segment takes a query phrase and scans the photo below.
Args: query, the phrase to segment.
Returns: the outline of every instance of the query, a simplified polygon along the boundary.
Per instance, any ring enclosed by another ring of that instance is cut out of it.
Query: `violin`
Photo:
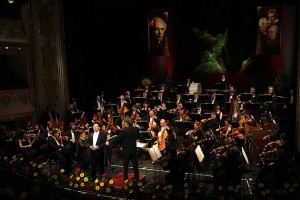
[[[206,123],[214,119],[211,117],[210,117],[206,119],[202,119],[201,121],[202,123]]]
[[[191,119],[187,114],[188,110],[187,112],[180,116],[181,119],[185,121],[191,120]]]

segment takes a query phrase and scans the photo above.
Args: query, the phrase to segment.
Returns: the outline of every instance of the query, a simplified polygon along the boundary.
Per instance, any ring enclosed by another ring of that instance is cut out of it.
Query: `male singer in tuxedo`
[[[123,172],[124,176],[123,179],[126,180],[128,179],[128,168],[130,159],[133,165],[134,177],[137,182],[139,179],[139,173],[137,155],[137,151],[136,142],[138,138],[139,134],[139,128],[135,127],[133,127],[133,122],[131,118],[128,117],[124,119],[125,127],[121,133],[114,139],[113,139],[111,143],[113,145],[119,142],[121,143],[123,160]]]
[[[102,134],[100,131],[100,125],[96,123],[95,123],[93,127],[94,131],[91,134],[89,138],[90,148],[90,159],[91,175],[91,179],[95,181],[96,177],[97,166],[99,166],[100,175],[101,175],[105,172],[104,163],[104,151],[106,147],[106,135]]]

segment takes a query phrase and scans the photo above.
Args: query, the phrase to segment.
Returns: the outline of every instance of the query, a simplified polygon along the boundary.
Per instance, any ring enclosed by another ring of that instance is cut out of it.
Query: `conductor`
[[[139,128],[135,127],[133,127],[133,122],[131,118],[126,118],[125,117],[124,122],[125,127],[120,134],[111,141],[111,144],[114,145],[119,142],[120,142],[122,148],[123,166],[123,172],[124,176],[123,179],[126,180],[128,179],[128,169],[129,161],[131,160],[133,167],[135,181],[139,181],[139,173],[137,155],[137,151],[136,142],[138,138],[139,132]]]

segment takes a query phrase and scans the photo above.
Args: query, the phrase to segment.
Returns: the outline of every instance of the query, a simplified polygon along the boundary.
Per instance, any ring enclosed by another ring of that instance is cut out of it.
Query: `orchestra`
[[[155,105],[149,104],[148,98],[143,102],[137,102],[133,101],[129,103],[131,97],[129,92],[116,98],[116,103],[117,107],[113,107],[113,104],[103,101],[103,96],[97,96],[97,103],[94,104],[95,108],[92,114],[88,115],[83,111],[79,111],[74,102],[70,104],[71,113],[72,117],[68,116],[65,120],[61,118],[52,121],[50,120],[45,124],[28,125],[25,132],[24,136],[19,140],[20,148],[28,148],[28,160],[38,157],[42,154],[46,155],[50,150],[52,156],[56,157],[61,165],[70,170],[71,160],[77,160],[82,162],[84,169],[88,170],[90,163],[89,157],[90,143],[89,135],[93,130],[95,124],[101,127],[100,133],[106,135],[108,142],[115,137],[126,128],[124,123],[125,119],[130,118],[133,122],[133,126],[138,128],[142,134],[148,134],[150,137],[142,141],[146,143],[146,149],[156,145],[161,152],[164,158],[168,161],[170,149],[176,149],[178,156],[187,156],[187,151],[193,152],[199,144],[205,156],[216,160],[221,166],[224,159],[230,156],[230,149],[235,146],[241,153],[241,147],[244,147],[245,141],[248,136],[245,129],[246,124],[250,124],[254,127],[257,123],[251,114],[251,110],[242,110],[239,106],[232,107],[236,102],[236,89],[231,86],[229,91],[224,91],[217,95],[215,90],[213,95],[218,104],[213,106],[213,109],[204,109],[203,106],[209,106],[209,98],[206,102],[204,95],[211,95],[209,89],[207,94],[193,94],[193,104],[188,104],[189,100],[185,102],[187,95],[177,93],[172,100],[170,95],[165,95],[169,92],[164,88],[156,93],[146,87],[149,94],[151,91],[151,99],[159,98],[164,92],[164,98],[168,97],[168,100],[155,102]],[[270,141],[265,145],[260,153],[257,166],[260,167],[273,165],[277,158],[276,154],[285,141]],[[15,131],[3,131],[2,140],[8,143],[14,141],[16,137]],[[111,152],[114,149],[110,148],[105,153],[106,165],[111,162]],[[218,95],[223,95],[227,102],[217,101]],[[189,155],[194,157],[189,165],[195,165],[195,155]],[[257,94],[254,102],[259,102]],[[254,97],[245,103],[253,102]],[[38,147],[33,149],[33,144],[38,145]],[[65,127],[65,121],[70,123]],[[262,101],[262,106],[266,103]]]

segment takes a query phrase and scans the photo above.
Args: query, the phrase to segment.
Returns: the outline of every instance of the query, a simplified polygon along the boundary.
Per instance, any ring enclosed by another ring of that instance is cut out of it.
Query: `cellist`
[[[130,111],[128,107],[129,103],[125,100],[125,96],[124,95],[120,95],[120,98],[118,102],[117,103],[118,112],[119,116],[120,116],[125,113],[129,111]]]
[[[161,119],[160,122],[160,128],[157,137],[158,149],[162,152],[164,152],[165,151],[167,155],[169,154],[170,150],[170,149],[175,148],[176,150],[178,145],[177,142],[177,138],[175,133],[174,132],[174,128],[170,126],[169,125],[167,120],[165,119]]]

